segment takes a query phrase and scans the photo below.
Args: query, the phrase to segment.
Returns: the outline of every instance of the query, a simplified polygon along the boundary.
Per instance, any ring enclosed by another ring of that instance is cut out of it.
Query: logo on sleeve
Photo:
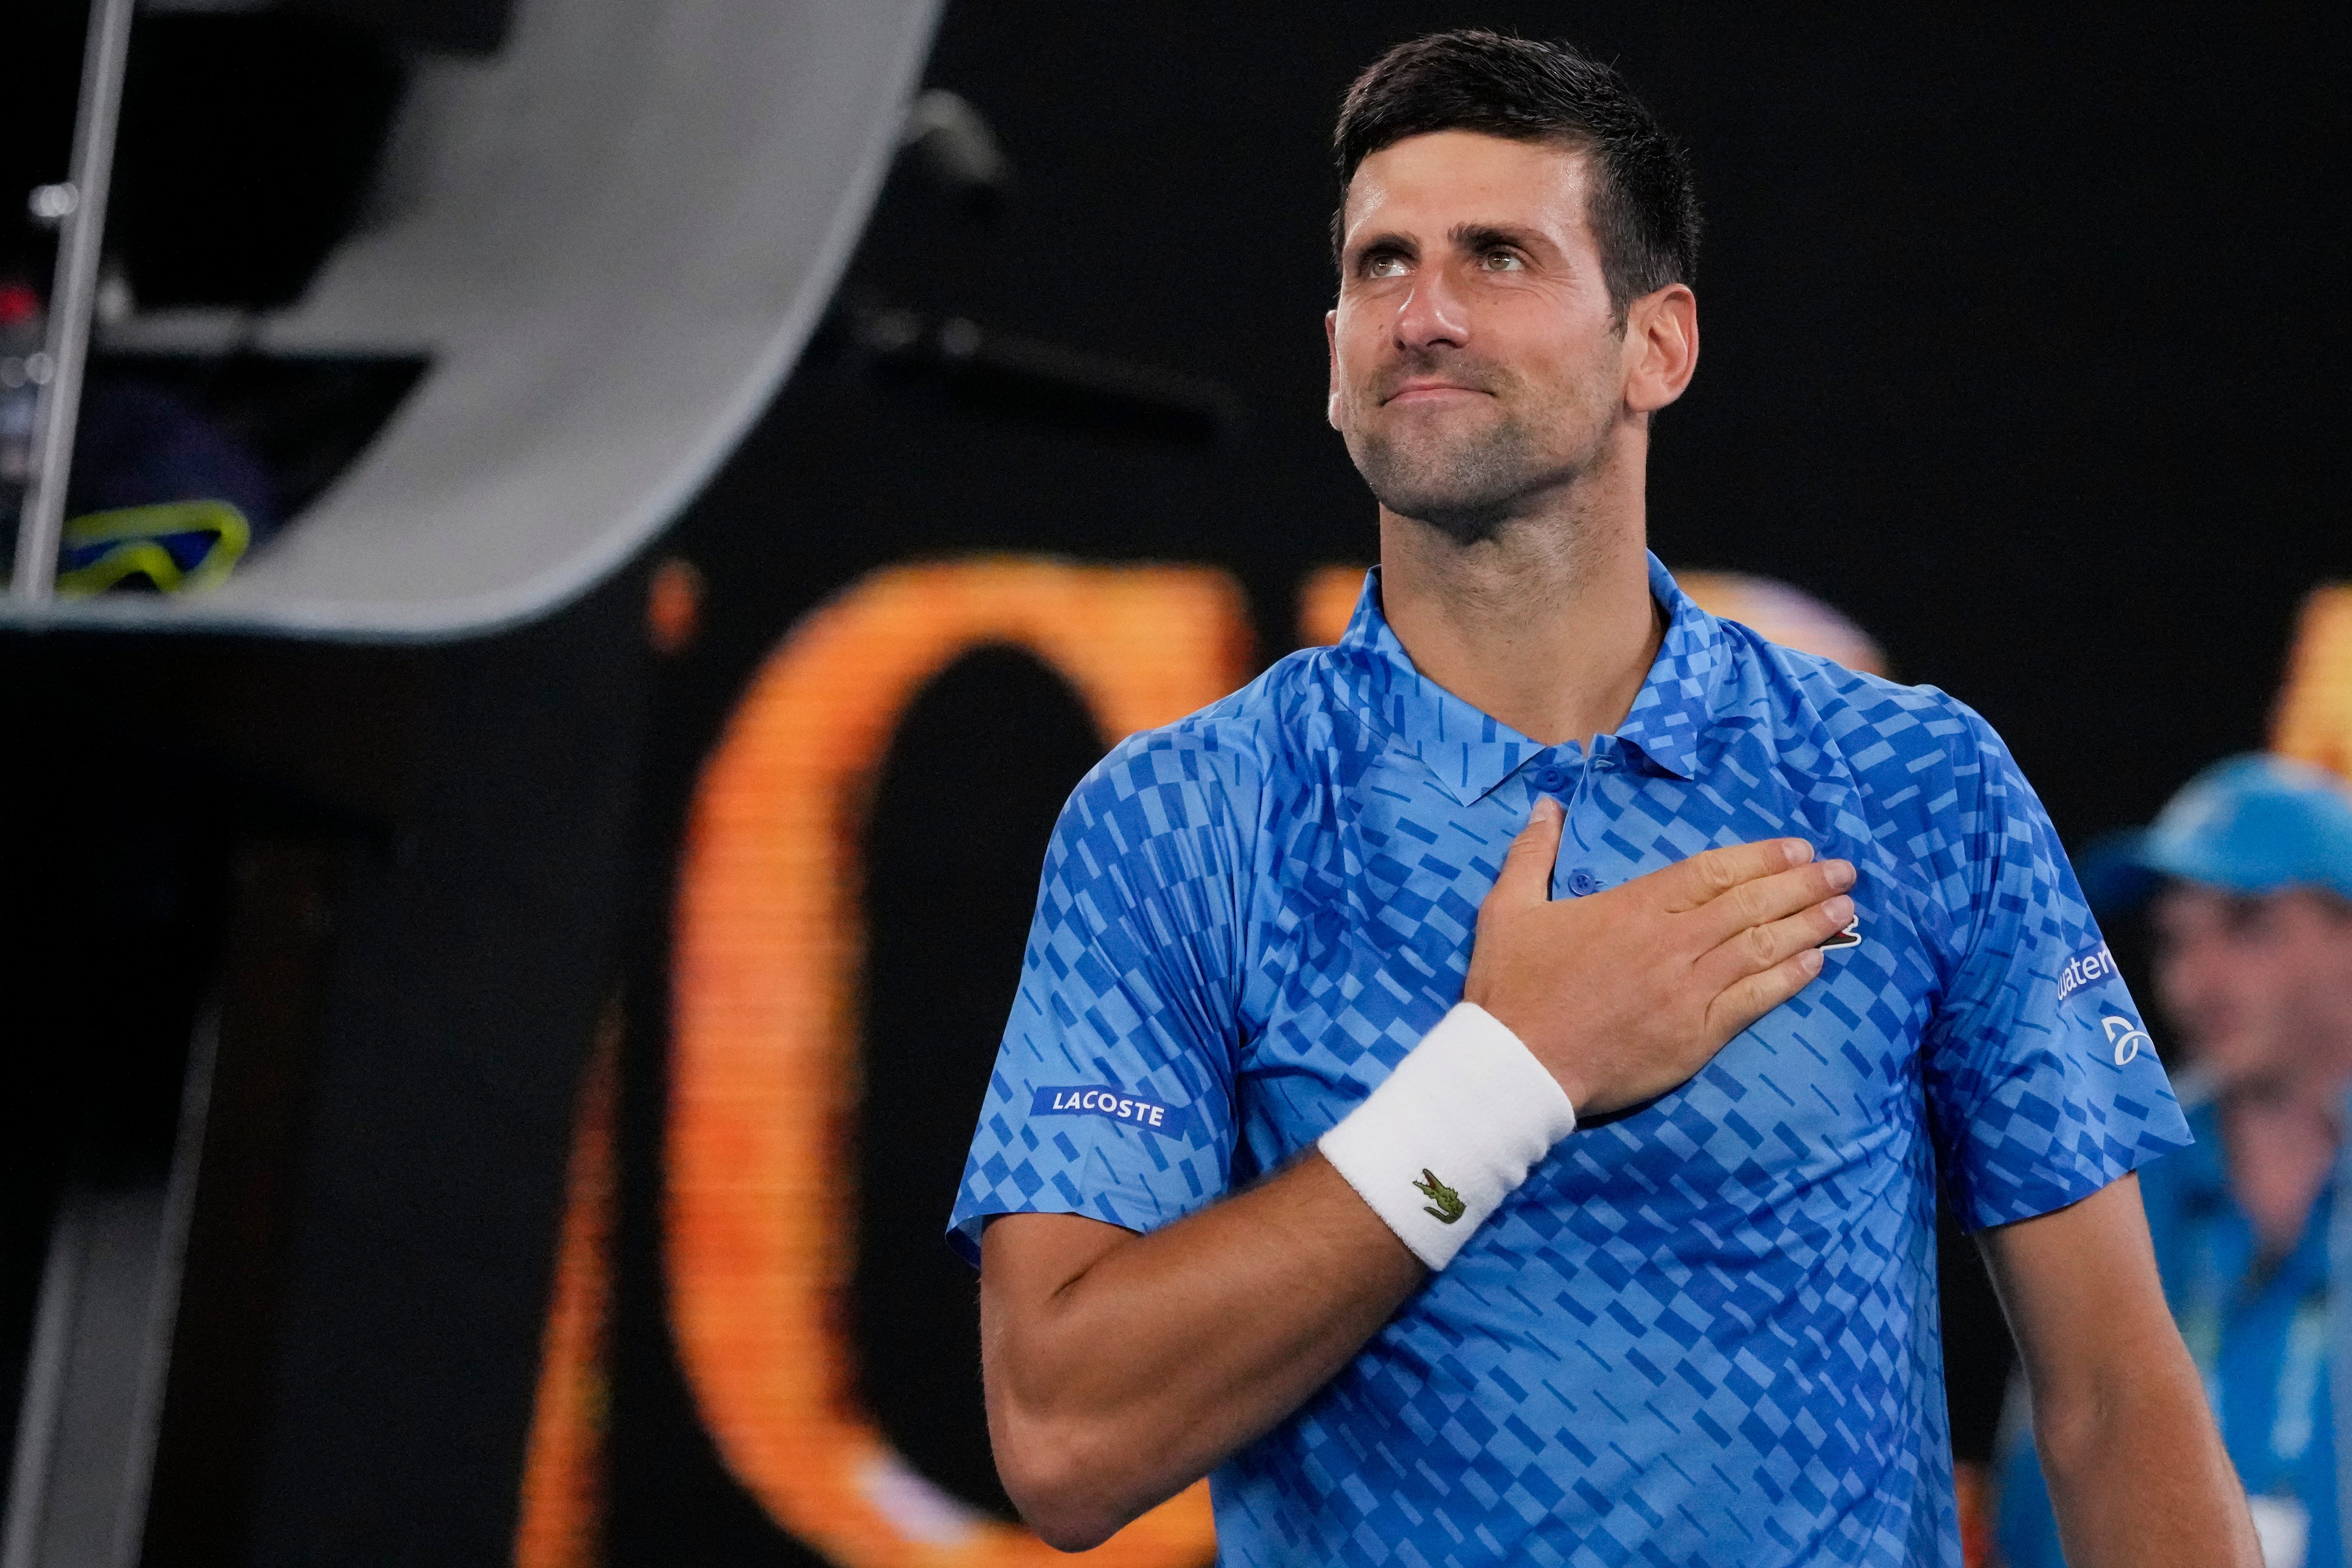
[[[2153,1053],[2152,1040],[2135,1020],[2120,1016],[2107,1016],[2101,1020],[2108,1041],[2112,1047],[2114,1063],[2120,1068],[2135,1060],[2144,1047]]]
[[[2095,952],[2072,958],[2059,973],[2057,999],[2063,1003],[2083,986],[2115,977],[2118,973],[2116,962],[2107,946],[2104,943]]]
[[[1421,1180],[1412,1182],[1412,1185],[1432,1201],[1424,1206],[1424,1212],[1446,1225],[1455,1224],[1466,1211],[1466,1205],[1456,1191],[1444,1183],[1429,1168],[1423,1168]]]
[[[1181,1136],[1191,1126],[1186,1109],[1130,1095],[1102,1086],[1039,1087],[1034,1097],[1031,1115],[1087,1115],[1103,1117],[1145,1128],[1166,1136]]]

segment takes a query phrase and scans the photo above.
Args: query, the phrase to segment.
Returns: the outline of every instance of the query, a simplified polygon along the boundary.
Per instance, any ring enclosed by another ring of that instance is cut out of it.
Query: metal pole
[[[74,1203],[61,1201],[51,1234],[24,1380],[4,1533],[0,1533],[0,1568],[37,1568],[52,1482],[56,1443],[73,1347],[88,1241],[83,1215]]]
[[[36,403],[36,452],[30,483],[20,513],[12,588],[18,600],[36,605],[51,599],[100,255],[105,214],[134,0],[92,0],[76,125],[70,205],[62,216],[46,341],[52,371]]]

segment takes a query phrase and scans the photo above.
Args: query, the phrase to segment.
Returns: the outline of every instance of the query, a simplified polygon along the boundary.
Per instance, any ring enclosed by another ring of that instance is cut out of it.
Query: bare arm
[[[1193,1480],[1297,1409],[1341,1369],[1427,1277],[1423,1267],[1322,1156],[1311,1153],[1260,1185],[1145,1237],[1071,1215],[1007,1215],[984,1232],[982,1292],[983,1362],[992,1442],[1008,1493],[1042,1536],[1065,1550],[1089,1546]],[[1810,847],[1789,839],[1715,851],[1591,898],[1551,902],[1546,889],[1562,821],[1556,803],[1544,804],[1518,838],[1480,915],[1466,994],[1513,1029],[1587,1113],[1654,1097],[1688,1079],[1732,1037],[1819,973],[1817,946],[1850,919],[1851,866],[1810,860]]]
[[[2136,1176],[2127,1176],[2065,1209],[1986,1231],[1979,1238],[2021,1352],[2031,1396],[2035,1440],[2067,1560],[2075,1568],[2261,1568],[2261,1555],[2242,1486],[2227,1457],[2192,1363],[2163,1299]]]
[[[992,1445],[1006,1488],[1040,1535],[1066,1551],[1094,1545],[1145,1509],[1182,1489],[1296,1409],[1345,1364],[1427,1277],[1424,1268],[1320,1154],[1311,1153],[1270,1181],[1147,1237],[1074,1215],[1013,1215],[993,1221],[983,1236],[982,1334]]]

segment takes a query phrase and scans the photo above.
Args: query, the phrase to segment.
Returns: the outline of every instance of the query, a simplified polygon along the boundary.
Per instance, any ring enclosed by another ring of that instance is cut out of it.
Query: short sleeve
[[[1965,710],[1960,749],[1973,740],[1974,756],[1958,758],[1950,816],[1965,838],[1959,878],[1969,907],[1949,912],[1961,949],[1951,956],[1948,984],[1927,1037],[1926,1079],[1946,1186],[1964,1229],[1972,1230],[2047,1213],[2080,1200],[2191,1138],[2164,1068],[2044,811],[1997,736],[1975,713]]]
[[[1154,731],[1132,738],[1098,765],[1071,796],[1051,837],[1016,996],[992,1076],[948,1232],[951,1247],[976,1264],[981,1228],[992,1215],[1031,1212],[1080,1214],[1145,1233],[1210,1203],[1226,1190],[1234,1143],[1234,1087],[1247,858],[1255,822],[1254,769],[1246,752],[1199,734]]]

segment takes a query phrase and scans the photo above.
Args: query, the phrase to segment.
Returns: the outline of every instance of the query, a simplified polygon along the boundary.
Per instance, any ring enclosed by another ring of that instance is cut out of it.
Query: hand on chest
[[[1867,850],[1811,820],[1784,792],[1761,789],[1735,802],[1694,781],[1547,767],[1529,769],[1466,806],[1369,780],[1356,813],[1336,818],[1321,844],[1306,843],[1284,927],[1288,951],[1268,953],[1258,973],[1279,980],[1260,989],[1242,1081],[1281,1079],[1303,1144],[1376,1086],[1461,994],[1479,909],[1534,798],[1548,792],[1569,806],[1550,882],[1553,898],[1587,898],[1713,847],[1790,835],[1868,867]],[[1690,1192],[1777,1171],[1800,1181],[1877,1154],[1892,1131],[1916,1125],[1916,1047],[1928,1015],[1921,964],[1903,961],[1916,942],[1885,878],[1865,874],[1854,889],[1855,929],[1826,950],[1822,974],[1801,994],[1741,1033],[1698,1075],[1659,1099],[1587,1123],[1553,1159],[1562,1180],[1596,1156],[1614,1186]]]

